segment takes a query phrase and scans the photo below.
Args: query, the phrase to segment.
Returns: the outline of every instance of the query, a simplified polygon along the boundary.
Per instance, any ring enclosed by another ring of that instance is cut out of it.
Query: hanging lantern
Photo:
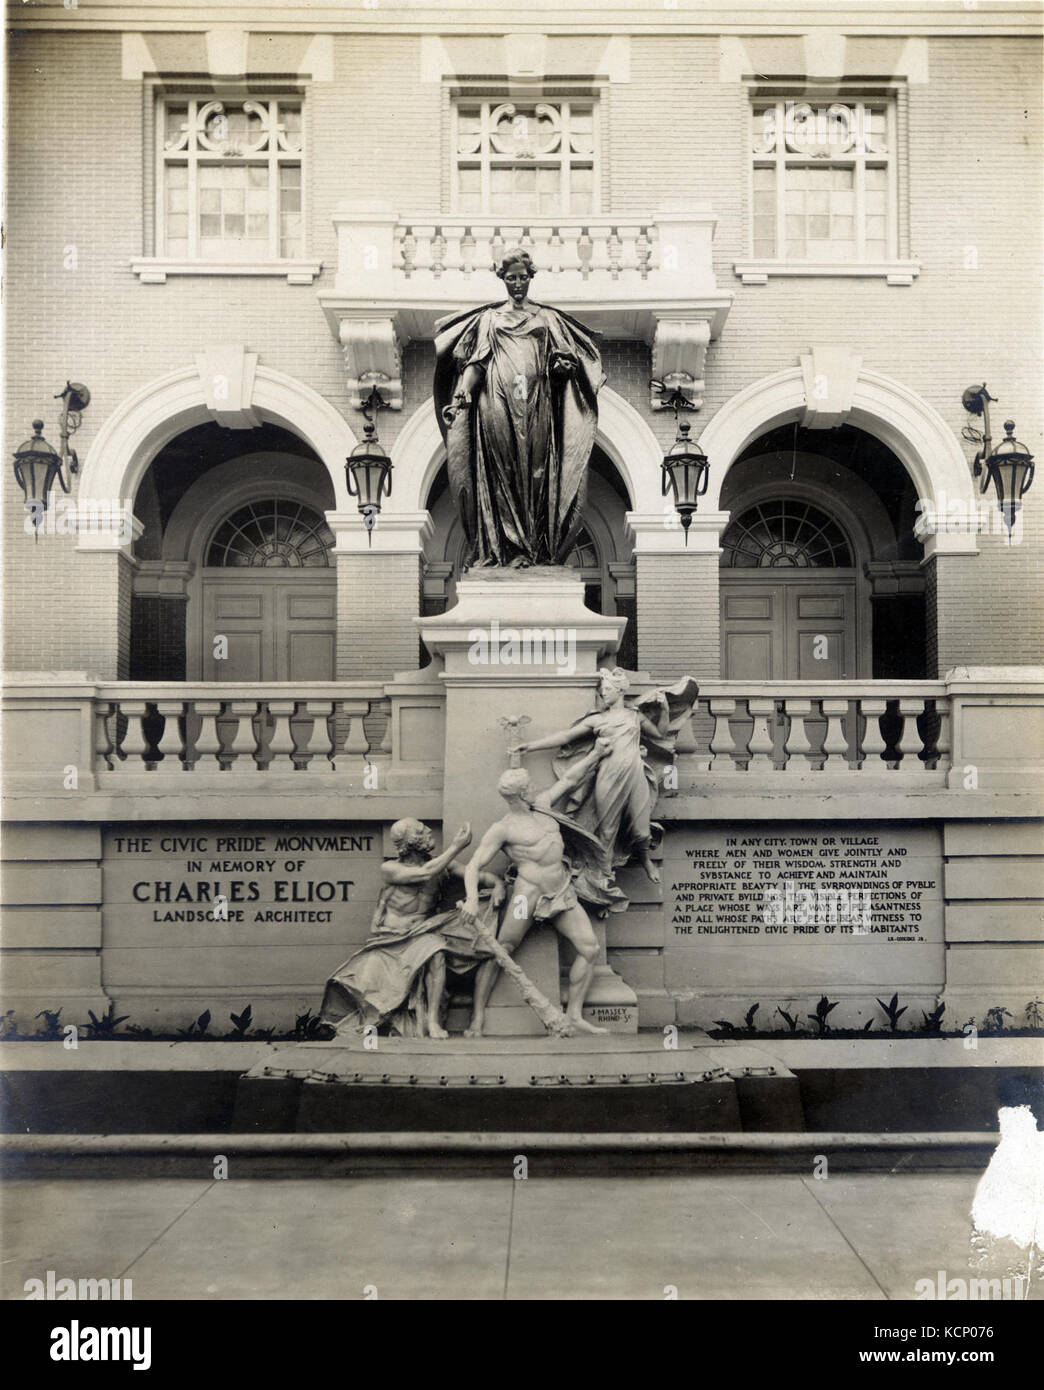
[[[65,388],[54,397],[62,401],[58,424],[61,449],[57,450],[43,437],[43,420],[33,420],[33,436],[21,444],[13,455],[13,469],[16,480],[23,491],[26,511],[30,513],[34,530],[34,540],[38,540],[39,527],[48,504],[49,494],[56,479],[65,493],[71,492],[71,482],[66,481],[64,468],[67,463],[70,475],[77,473],[79,466],[76,451],[69,446],[69,437],[80,427],[82,414],[91,401],[90,392],[84,384],[67,381]]]
[[[675,509],[680,517],[686,545],[693,515],[697,510],[698,498],[706,493],[709,480],[709,461],[697,444],[689,438],[690,426],[688,422],[678,424],[676,441],[664,457],[662,464],[662,494],[667,497],[669,491],[673,496]]]
[[[999,506],[1010,536],[1017,511],[1021,508],[1021,499],[1031,485],[1034,473],[1034,457],[1014,436],[1014,421],[1009,420],[1004,423],[1005,437],[985,462],[982,491],[986,490],[991,480],[994,485]]]
[[[346,461],[346,480],[349,495],[358,498],[358,509],[363,516],[368,535],[368,544],[372,546],[372,532],[381,508],[381,497],[390,496],[392,483],[391,476],[393,464],[377,438],[375,426],[369,423],[364,426],[364,439],[352,451]]]
[[[973,462],[973,475],[981,479],[981,490],[984,494],[992,480],[1000,510],[1010,537],[1016,515],[1021,506],[1021,500],[1032,484],[1034,473],[1034,459],[1026,447],[1014,438],[1014,421],[1008,420],[1004,425],[1006,436],[993,451],[988,404],[997,400],[989,394],[985,384],[969,387],[962,395],[962,404],[969,413],[983,418],[982,432],[967,425],[963,431],[964,437],[981,446]]]
[[[34,538],[38,538],[39,527],[48,503],[48,496],[56,479],[67,494],[70,490],[62,471],[62,457],[43,436],[43,420],[33,420],[33,436],[19,446],[13,457],[13,469],[15,477],[23,492],[26,511],[30,513],[34,531]]]

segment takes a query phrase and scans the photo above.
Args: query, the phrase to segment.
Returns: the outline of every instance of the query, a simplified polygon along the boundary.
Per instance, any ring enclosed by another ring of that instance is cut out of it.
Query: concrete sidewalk
[[[260,1180],[9,1181],[2,1189],[2,1297],[20,1299],[28,1278],[130,1278],[135,1299],[359,1299],[376,1294],[379,1299],[664,1299],[673,1287],[679,1299],[911,1299],[918,1279],[1002,1276],[1001,1268],[970,1267],[970,1208],[978,1177],[973,1174],[834,1175],[824,1180],[788,1175],[703,1175],[602,1178],[416,1177]]]

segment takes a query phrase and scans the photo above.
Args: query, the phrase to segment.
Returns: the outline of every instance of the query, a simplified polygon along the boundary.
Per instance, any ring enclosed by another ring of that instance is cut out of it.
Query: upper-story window
[[[882,100],[846,100],[824,103],[785,99],[755,101],[752,112],[752,255],[766,261],[852,264],[895,261],[897,254],[896,119],[894,101]]]
[[[460,98],[453,107],[453,212],[518,217],[586,215],[598,212],[598,104],[590,99],[523,101],[480,100]]]
[[[268,262],[293,260],[303,255],[302,174],[303,148],[301,99],[284,97],[235,100],[169,97],[160,101],[158,125],[157,212],[157,254],[162,257],[202,261]]]

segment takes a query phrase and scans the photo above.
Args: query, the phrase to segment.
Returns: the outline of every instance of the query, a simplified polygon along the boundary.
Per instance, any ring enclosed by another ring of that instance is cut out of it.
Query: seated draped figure
[[[477,942],[474,924],[458,908],[439,910],[450,879],[463,879],[465,865],[455,857],[471,842],[470,825],[462,825],[441,855],[434,855],[434,834],[419,820],[407,818],[397,821],[389,832],[397,857],[381,864],[383,884],[366,944],[335,971],[327,983],[321,1010],[322,1021],[341,1032],[388,1024],[391,1031],[407,1036],[448,1037],[444,1024],[447,970],[457,977],[469,977],[490,954]],[[503,901],[504,885],[494,874],[482,873],[480,886],[497,907]]]

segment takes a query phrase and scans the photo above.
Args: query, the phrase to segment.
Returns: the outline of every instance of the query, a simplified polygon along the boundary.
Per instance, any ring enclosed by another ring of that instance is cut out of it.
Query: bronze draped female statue
[[[475,566],[564,565],[580,529],[586,490],[586,470],[595,436],[598,391],[604,380],[599,352],[588,330],[569,316],[528,300],[528,289],[536,270],[526,251],[509,251],[495,269],[507,287],[508,300],[442,319],[436,325],[435,406],[446,443],[449,484],[470,546],[466,563]]]

